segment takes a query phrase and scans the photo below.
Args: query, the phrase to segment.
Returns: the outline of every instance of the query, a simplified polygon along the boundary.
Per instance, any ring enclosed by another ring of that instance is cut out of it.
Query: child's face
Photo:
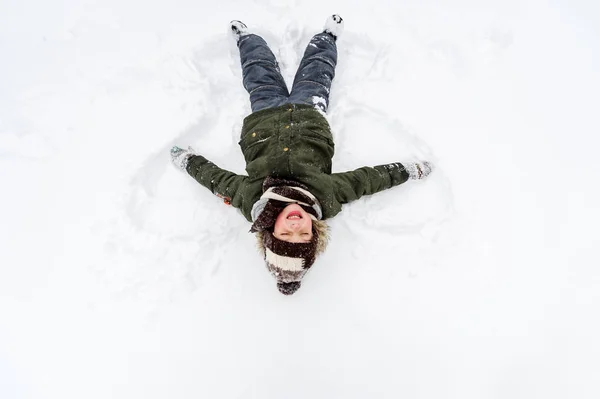
[[[296,204],[290,204],[283,209],[278,216],[275,223],[273,235],[278,239],[289,242],[296,243],[302,243],[311,241],[313,237],[312,228],[312,220],[309,214]]]

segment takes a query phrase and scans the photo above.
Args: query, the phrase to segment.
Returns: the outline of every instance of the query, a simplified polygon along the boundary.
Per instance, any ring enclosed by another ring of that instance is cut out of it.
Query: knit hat
[[[320,220],[313,220],[313,237],[311,241],[307,243],[292,243],[277,239],[270,230],[257,232],[258,247],[264,255],[265,262],[268,270],[277,282],[277,286],[280,292],[287,295],[293,294],[301,285],[301,281],[305,275],[312,266],[317,256],[321,254],[325,249],[328,243],[329,236],[327,223]]]
[[[316,234],[313,234],[313,240],[307,243],[292,243],[278,239],[270,232],[263,233],[263,241],[265,248],[265,259],[267,268],[272,275],[276,278],[278,289],[283,293],[288,295],[294,293],[300,286],[301,280],[314,262],[316,255]]]
[[[314,262],[317,255],[325,248],[327,240],[327,225],[319,220],[321,216],[321,209],[317,199],[309,192],[307,188],[298,182],[268,177],[263,184],[263,197],[253,206],[252,215],[254,222],[250,231],[256,232],[259,240],[259,246],[264,255],[267,268],[277,281],[277,286],[280,292],[286,295],[291,295],[300,287],[302,279]],[[280,212],[291,203],[296,203],[311,215],[313,236],[310,242],[304,243],[292,243],[278,239],[273,234],[275,222]]]

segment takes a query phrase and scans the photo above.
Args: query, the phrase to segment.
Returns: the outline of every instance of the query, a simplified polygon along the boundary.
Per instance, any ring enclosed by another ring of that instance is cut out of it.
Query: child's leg
[[[244,86],[250,95],[251,107],[253,112],[268,108],[275,107],[282,105],[288,102],[289,93],[284,80],[279,70],[278,64],[274,55],[263,38],[254,34],[248,34],[240,37],[237,44],[240,52]]]
[[[313,36],[307,47],[295,77],[290,98],[290,103],[300,103],[313,105],[319,108],[323,111],[326,111],[329,103],[329,94],[332,81],[335,75],[335,68],[337,61],[337,50],[335,38],[331,33],[323,32]]]

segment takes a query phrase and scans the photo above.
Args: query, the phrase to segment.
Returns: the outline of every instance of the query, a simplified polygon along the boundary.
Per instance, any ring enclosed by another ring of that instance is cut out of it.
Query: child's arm
[[[180,169],[185,171],[199,183],[208,189],[214,194],[224,199],[225,202],[237,208],[241,208],[244,188],[248,181],[248,176],[238,175],[234,173],[220,168],[213,163],[202,156],[195,153],[191,147],[187,151],[177,147],[171,148],[171,156],[173,164]]]
[[[358,199],[364,195],[370,195],[401,184],[405,182],[409,179],[422,179],[428,176],[431,172],[432,168],[430,163],[426,162],[419,162],[415,163],[395,163],[370,167],[363,167],[355,170],[342,173],[335,173],[331,175],[332,180],[337,200],[341,203],[347,203]]]

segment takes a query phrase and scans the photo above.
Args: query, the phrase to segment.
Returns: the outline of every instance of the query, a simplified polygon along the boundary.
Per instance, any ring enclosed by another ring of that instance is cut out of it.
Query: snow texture
[[[599,398],[600,363],[600,288],[598,155],[600,68],[598,3],[592,2],[490,0],[445,2],[347,1],[251,0],[214,3],[183,0],[23,1],[0,4],[0,182],[4,191],[0,203],[0,398],[31,398],[340,398]],[[238,212],[170,164],[169,148],[191,146],[216,164],[242,174],[245,162],[237,144],[243,119],[251,108],[242,84],[237,47],[228,37],[229,21],[239,18],[271,45],[289,85],[310,37],[322,29],[324,19],[335,12],[344,17],[345,33],[338,41],[339,60],[327,114],[336,141],[334,172],[400,161],[429,160],[436,166],[430,177],[351,203],[331,223],[331,242],[295,295],[281,296],[258,253],[247,223]]]

